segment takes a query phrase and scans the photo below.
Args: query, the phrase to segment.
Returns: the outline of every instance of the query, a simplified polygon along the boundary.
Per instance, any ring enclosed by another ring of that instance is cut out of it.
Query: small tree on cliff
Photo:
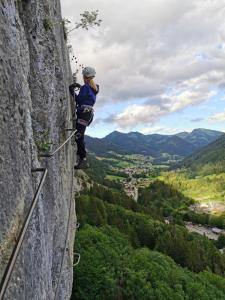
[[[65,28],[66,35],[67,35],[76,29],[80,29],[79,28],[87,30],[96,26],[99,27],[101,24],[102,20],[97,18],[99,17],[98,16],[99,10],[95,10],[95,11],[88,12],[90,11],[85,11],[81,14],[80,15],[81,17],[80,21],[75,23],[76,26],[70,30],[66,29]],[[69,20],[65,19],[64,22],[64,24],[72,23]]]

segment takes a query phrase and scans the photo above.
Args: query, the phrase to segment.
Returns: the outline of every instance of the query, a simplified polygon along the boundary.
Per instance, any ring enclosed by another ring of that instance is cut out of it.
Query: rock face
[[[73,192],[73,182],[74,148],[71,141],[51,159],[38,157],[40,151],[49,150],[49,142],[54,143],[50,146],[54,150],[71,134],[64,129],[72,127],[72,115],[73,105],[68,92],[71,74],[61,15],[60,0],[0,0],[0,148],[0,274],[1,278],[18,236],[19,231],[29,208],[41,177],[41,173],[32,173],[31,169],[43,167],[48,168],[48,174],[29,226],[4,299],[17,300],[34,300],[69,299],[72,287],[74,224],[76,222]]]

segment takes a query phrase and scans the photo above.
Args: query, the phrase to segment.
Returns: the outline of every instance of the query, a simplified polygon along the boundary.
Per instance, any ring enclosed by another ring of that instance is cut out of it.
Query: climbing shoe
[[[76,169],[85,169],[89,168],[89,165],[86,159],[81,159],[77,162],[79,163],[73,168]]]

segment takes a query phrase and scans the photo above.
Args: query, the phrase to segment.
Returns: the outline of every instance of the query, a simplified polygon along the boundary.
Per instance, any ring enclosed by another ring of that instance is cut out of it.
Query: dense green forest
[[[75,274],[75,286],[72,299],[173,299],[209,299],[210,291],[217,290],[216,299],[224,299],[225,291],[222,287],[225,281],[222,277],[225,273],[225,256],[220,253],[213,242],[202,236],[187,231],[185,227],[175,224],[168,225],[163,222],[162,215],[169,210],[180,209],[189,204],[190,199],[182,197],[180,193],[161,182],[157,182],[150,188],[152,199],[155,199],[155,205],[151,206],[155,212],[151,211],[145,203],[145,190],[142,197],[143,200],[138,203],[125,195],[96,184],[91,189],[76,199],[78,219],[81,224],[76,243],[76,251],[82,255],[81,264],[76,267]],[[165,195],[169,196],[168,203],[162,201]],[[157,208],[161,201],[162,209],[157,213]],[[157,193],[159,188],[163,189],[161,195]],[[174,277],[170,278],[172,272]],[[135,287],[131,287],[135,282]],[[190,289],[186,287],[190,284]]]
[[[83,195],[77,199],[77,208],[78,218],[82,226],[89,224],[93,226],[101,226],[108,225],[116,227],[123,233],[126,235],[133,247],[139,247],[146,246],[152,249],[156,249],[172,257],[175,261],[181,265],[189,268],[194,271],[200,271],[205,269],[209,269],[218,274],[223,275],[225,271],[225,256],[220,254],[213,242],[212,242],[205,237],[194,233],[189,233],[185,227],[174,224],[168,225],[164,223],[153,219],[147,214],[133,211],[129,209],[126,209],[117,204],[110,204],[98,198],[87,195]]]
[[[75,272],[75,283],[71,299],[88,300],[92,299],[97,300],[123,299],[132,300],[140,299],[147,300],[213,300],[221,300],[225,299],[225,280],[221,277],[206,271],[198,273],[194,273],[175,264],[172,259],[158,252],[149,250],[148,248],[133,248],[125,235],[121,234],[118,230],[110,226],[103,226],[99,228],[89,225],[85,225],[78,234],[76,250],[81,253],[81,261]]]
[[[155,216],[155,217],[159,216],[164,217],[172,216],[178,220],[179,216],[187,212],[190,205],[194,203],[192,199],[185,196],[171,185],[159,180],[154,180],[147,188],[141,189],[139,193],[138,204],[143,207],[143,211]]]

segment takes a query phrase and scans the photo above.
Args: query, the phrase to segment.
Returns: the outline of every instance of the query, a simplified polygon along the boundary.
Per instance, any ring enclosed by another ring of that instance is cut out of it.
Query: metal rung
[[[78,229],[80,227],[80,223],[78,222],[76,222],[73,228],[76,229]]]
[[[36,169],[31,169],[32,174],[33,173],[38,172],[45,172],[46,169],[44,168],[34,168]]]
[[[80,262],[81,256],[80,254],[75,252],[74,255],[78,256],[77,262],[74,264],[73,263],[73,267],[77,266]]]
[[[52,154],[41,154],[37,156],[40,157],[44,157],[49,158],[53,156]]]

